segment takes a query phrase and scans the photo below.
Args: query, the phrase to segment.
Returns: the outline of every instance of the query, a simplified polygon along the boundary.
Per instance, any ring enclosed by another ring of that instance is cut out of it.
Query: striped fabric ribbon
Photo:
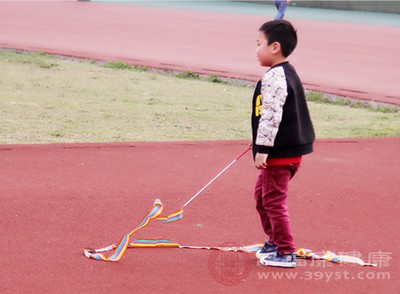
[[[258,251],[262,248],[263,244],[256,244],[247,246],[237,247],[232,247],[216,246],[212,247],[208,246],[197,246],[181,245],[171,240],[161,239],[138,239],[131,243],[129,247],[136,248],[141,248],[145,247],[147,248],[168,247],[172,247],[184,249],[198,249],[215,250],[228,251],[245,252],[250,253]]]
[[[139,230],[147,226],[152,219],[157,220],[163,223],[168,223],[178,221],[183,218],[183,208],[164,217],[161,216],[163,209],[163,205],[159,199],[156,199],[154,203],[153,208],[134,229],[122,236],[119,242],[113,244],[103,248],[98,249],[86,248],[84,251],[84,255],[89,258],[101,261],[107,261],[114,262],[120,260],[126,252],[127,248],[170,248],[193,249],[219,250],[224,251],[231,251],[253,253],[261,249],[263,244],[257,244],[239,247],[220,247],[198,246],[181,245],[174,241],[166,239],[137,239],[130,243],[131,236]],[[296,252],[297,257],[302,258],[318,260],[326,260],[335,263],[351,263],[363,266],[376,266],[375,264],[367,263],[357,257],[342,255],[337,255],[330,251],[326,251],[324,255],[321,256],[316,254],[310,249],[299,248]],[[108,257],[101,252],[107,252],[109,251],[113,251],[115,252]]]
[[[370,266],[375,267],[378,265],[371,263],[367,263],[365,262],[361,259],[357,257],[353,256],[341,255],[337,255],[334,253],[330,251],[325,251],[324,255],[319,255],[315,254],[312,250],[308,249],[300,248],[295,251],[297,252],[296,253],[297,257],[302,258],[318,260],[326,260],[330,262],[337,263],[348,263],[357,264],[361,266]]]
[[[164,223],[174,222],[180,220],[183,216],[183,210],[181,209],[171,214],[166,217],[161,217],[163,210],[163,206],[160,200],[156,199],[154,203],[153,208],[133,230],[128,233],[123,235],[119,242],[103,248],[99,249],[86,248],[84,251],[84,255],[89,258],[97,260],[108,261],[117,261],[121,259],[125,253],[128,247],[135,247],[130,245],[130,237],[139,230],[145,227],[149,224],[152,219],[158,220]],[[107,251],[115,251],[110,257],[106,257],[102,252],[106,252]],[[168,242],[164,242],[161,240],[159,240],[159,244],[164,244],[164,248],[168,246]],[[146,247],[151,244],[143,243],[141,247]],[[149,247],[155,247],[154,245]]]

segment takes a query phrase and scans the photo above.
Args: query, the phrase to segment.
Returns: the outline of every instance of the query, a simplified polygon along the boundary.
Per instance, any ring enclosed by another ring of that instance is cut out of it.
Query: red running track
[[[0,145],[0,198],[1,242],[0,293],[7,293],[272,293],[398,293],[400,267],[398,262],[399,224],[398,178],[400,157],[398,150],[400,138],[388,139],[328,140],[317,141],[315,153],[304,158],[303,167],[293,180],[289,192],[290,211],[297,246],[311,248],[318,252],[325,250],[359,255],[368,262],[369,257],[379,265],[375,268],[325,263],[299,262],[295,271],[258,266],[253,254],[246,255],[250,262],[249,275],[234,286],[225,286],[215,281],[208,267],[212,252],[203,250],[167,249],[129,249],[121,261],[112,263],[90,260],[83,256],[85,246],[100,248],[118,241],[122,234],[131,230],[151,208],[155,197],[163,201],[167,213],[177,210],[206,183],[246,148],[247,142],[213,142],[37,145]],[[218,246],[227,242],[246,245],[265,241],[251,195],[258,171],[252,166],[251,155],[247,153],[194,201],[186,207],[181,222],[164,225],[153,223],[134,237],[170,238],[184,245]],[[297,275],[288,277],[287,272]]]
[[[106,60],[123,60],[134,64],[159,68],[177,70],[191,70],[195,72],[252,80],[257,80],[264,70],[257,64],[254,51],[258,27],[267,19],[259,16],[240,15],[131,6],[81,2],[43,2],[7,1],[0,3],[0,47],[40,51],[70,56]],[[400,59],[397,54],[400,50],[400,27],[394,27],[325,22],[297,19],[292,21],[298,30],[300,41],[299,45],[291,60],[296,67],[307,89],[316,90],[361,99],[400,105],[399,85],[400,75]]]

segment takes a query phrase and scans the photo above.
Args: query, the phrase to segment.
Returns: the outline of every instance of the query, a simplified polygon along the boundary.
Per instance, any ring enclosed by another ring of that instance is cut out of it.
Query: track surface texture
[[[289,270],[264,267],[257,264],[254,254],[241,254],[240,258],[249,260],[249,274],[232,287],[217,282],[209,267],[214,251],[183,249],[129,249],[121,261],[113,263],[90,260],[83,256],[84,247],[100,248],[117,242],[123,234],[134,228],[151,208],[154,200],[159,197],[163,202],[167,213],[177,210],[193,195],[247,147],[244,141],[210,142],[98,144],[58,145],[3,145],[0,149],[1,190],[0,199],[2,257],[0,293],[153,293],[157,291],[188,293],[254,293],[266,290],[272,293],[373,293],[397,293],[399,267],[396,261],[398,254],[399,209],[397,176],[400,171],[398,149],[400,138],[386,139],[321,140],[316,143],[315,153],[305,157],[302,168],[292,181],[289,193],[290,212],[297,246],[312,249],[317,252],[328,250],[358,255],[366,261],[373,259],[379,264],[377,268],[311,262],[299,263],[295,270]],[[155,222],[133,236],[137,238],[169,238],[183,245],[218,246],[227,242],[239,245],[249,245],[264,241],[252,194],[258,171],[252,165],[251,154],[247,153],[196,199],[185,208],[183,219],[178,223],[162,224]],[[265,275],[294,273],[295,277],[265,277]]]

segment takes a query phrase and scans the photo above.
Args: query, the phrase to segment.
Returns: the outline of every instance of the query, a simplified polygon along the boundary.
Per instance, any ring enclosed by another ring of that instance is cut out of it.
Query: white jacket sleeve
[[[287,92],[287,85],[284,71],[282,67],[276,67],[265,73],[262,79],[262,85],[261,89],[262,99],[261,115],[259,123],[256,141],[256,145],[271,147],[273,147],[276,136],[282,119],[283,109],[288,93]]]

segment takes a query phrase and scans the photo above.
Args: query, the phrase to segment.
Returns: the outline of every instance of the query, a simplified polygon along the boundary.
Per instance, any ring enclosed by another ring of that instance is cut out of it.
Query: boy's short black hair
[[[297,35],[296,31],[293,26],[289,21],[283,20],[272,20],[274,21],[269,21],[265,23],[260,27],[259,31],[264,33],[268,40],[268,46],[274,42],[280,43],[283,56],[287,57],[293,52],[297,45]]]

